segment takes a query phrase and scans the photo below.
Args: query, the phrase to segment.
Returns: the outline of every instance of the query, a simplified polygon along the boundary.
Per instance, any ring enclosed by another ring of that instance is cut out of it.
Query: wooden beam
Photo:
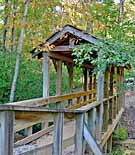
[[[53,131],[54,127],[54,125],[51,126],[45,129],[42,129],[42,130],[31,135],[21,140],[17,141],[14,145],[16,147],[23,145],[25,145],[29,143],[38,139],[43,136],[47,133]]]
[[[77,45],[69,46],[71,45],[64,45],[62,46],[56,46],[52,49],[49,51],[54,52],[63,52],[68,51],[72,52],[73,49],[77,47]]]
[[[68,62],[74,64],[73,58],[65,56],[62,54],[61,54],[54,52],[50,52],[49,50],[48,55],[51,59],[52,58],[63,61]],[[89,68],[93,69],[94,67],[88,64],[83,64],[82,67]]]
[[[36,124],[39,123],[47,122],[49,119],[49,121],[53,121],[55,116],[55,114],[50,113],[46,113],[46,114],[43,112],[38,113],[40,112],[31,112],[33,113],[27,112],[16,112],[15,115],[15,122],[14,127],[16,132],[21,130],[25,128],[31,127]]]
[[[13,126],[14,112],[8,111],[4,111],[6,112],[0,112],[0,155],[13,155],[13,149],[14,139]]]
[[[123,107],[119,112],[119,113],[116,118],[113,122],[113,124],[109,126],[108,130],[106,131],[102,137],[102,141],[100,145],[101,147],[102,148],[103,148],[107,141],[110,137],[114,131],[114,130],[116,127],[121,117],[123,112],[124,112],[124,111]]]
[[[47,40],[49,43],[50,44],[51,44],[58,39],[63,35],[66,33],[68,33],[68,32],[74,35],[87,41],[92,44],[96,44],[97,40],[98,39],[90,35],[85,33],[82,31],[77,29],[70,26],[67,26],[63,28],[62,31],[57,32],[54,36],[53,34],[53,37],[52,37]]]
[[[57,73],[57,63],[56,59],[52,59],[52,61],[54,65],[55,70]]]
[[[102,155],[102,152],[99,145],[98,145],[96,141],[93,137],[86,124],[84,124],[84,137],[88,144],[94,154],[95,155]]]

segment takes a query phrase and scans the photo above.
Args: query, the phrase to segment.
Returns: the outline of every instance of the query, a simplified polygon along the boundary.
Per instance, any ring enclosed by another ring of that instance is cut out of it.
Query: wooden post
[[[94,138],[96,137],[96,131],[95,133],[96,129],[96,108],[94,108],[89,111],[88,112],[88,121],[87,119],[88,128]],[[91,153],[91,151],[88,145],[86,147],[86,151],[87,153]]]
[[[13,155],[14,138],[13,126],[14,112],[7,111],[1,112],[0,110],[0,155]]]
[[[64,114],[62,113],[58,113],[56,116],[55,125],[54,138],[53,151],[53,155],[62,155],[62,148],[63,132],[64,116]],[[61,94],[62,80],[62,62],[60,59],[57,63],[57,73],[56,88],[56,95],[61,95],[62,93]],[[59,102],[57,102],[57,108],[61,108],[61,103]]]
[[[110,90],[109,95],[112,96],[113,96],[113,91],[114,77],[114,67],[112,67],[114,66],[110,67]],[[113,113],[114,105],[113,99],[110,99],[109,102],[109,122],[111,125],[113,117],[114,113],[113,115],[114,111]]]
[[[98,127],[97,127],[99,131],[99,133],[98,137],[97,137],[100,142],[102,135],[103,121],[103,88],[104,90],[103,86],[104,88],[103,83],[104,79],[103,78],[103,74],[100,70],[98,74],[97,89],[97,102],[100,102],[99,110],[97,110],[97,123]]]
[[[95,91],[97,86],[98,87],[97,85],[96,87],[96,74],[93,78],[93,88]],[[97,97],[96,96],[95,92],[93,95],[93,98]]]
[[[125,107],[125,96],[124,85],[123,87],[124,83],[124,68],[122,68],[121,71],[121,76],[122,90],[121,89],[122,97],[122,106]]]
[[[95,137],[95,133],[96,121],[96,108],[94,108],[88,112],[88,128],[91,132],[93,136],[94,137]]]
[[[84,91],[87,91],[88,85],[88,72],[87,68],[84,68],[83,72],[84,78],[84,83],[83,87]],[[84,96],[84,101],[88,100],[87,99],[87,96]]]
[[[83,114],[77,114],[76,117],[76,121],[75,136],[75,155],[83,155],[83,139],[84,125],[84,120],[85,114],[81,113]]]
[[[69,93],[72,93],[73,85],[73,64],[71,64],[67,63],[67,68],[69,76]],[[69,100],[68,102],[68,106],[71,106],[72,104],[72,100]]]
[[[53,155],[62,155],[62,145],[63,135],[63,131],[64,117],[64,113],[59,113],[57,114],[56,115],[55,125],[54,132],[54,140],[53,151]]]
[[[57,62],[57,73],[56,86],[56,95],[58,95],[58,96],[62,94],[61,90],[62,88],[62,62],[63,61],[59,60]],[[56,105],[58,109],[59,108],[61,107],[61,103],[59,102],[58,101]]]
[[[108,127],[109,113],[109,104],[108,106],[109,102],[110,101],[106,101],[104,102],[104,106],[103,121],[103,127],[104,131],[106,131]],[[104,98],[108,98],[109,96],[109,72],[108,69],[105,73],[104,78]]]
[[[61,95],[62,94],[61,90],[62,84],[62,62],[60,59],[57,63],[57,74],[56,87],[56,95]]]
[[[50,59],[47,52],[46,52],[44,53],[43,54],[43,62],[42,66],[43,78],[43,97],[45,98],[49,96],[49,65]],[[48,122],[45,122],[41,123],[42,128],[41,126],[42,130],[43,129],[48,127]]]
[[[48,53],[43,53],[43,63],[42,67],[43,77],[43,97],[48,97],[49,95],[49,60]]]
[[[118,96],[117,101],[118,111],[119,113],[120,107],[120,70],[118,66],[117,71],[117,90]]]
[[[92,72],[90,70],[89,73],[89,90],[92,90],[92,74],[91,76]],[[91,93],[89,96],[89,99],[93,99],[91,98],[93,97]]]

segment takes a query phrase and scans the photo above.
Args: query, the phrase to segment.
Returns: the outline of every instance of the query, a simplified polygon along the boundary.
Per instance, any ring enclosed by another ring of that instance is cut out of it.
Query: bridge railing
[[[121,99],[120,95],[112,96],[103,100],[102,102],[95,101],[90,104],[86,104],[85,102],[88,98],[89,101],[91,90],[88,94],[80,93],[81,96],[89,96],[84,98],[84,105],[76,110],[72,109],[60,108],[52,109],[40,107],[44,105],[48,105],[48,103],[57,102],[61,102],[65,100],[65,99],[70,100],[73,98],[78,98],[80,95],[72,96],[73,95],[51,97],[46,99],[39,99],[26,101],[26,103],[24,100],[20,106],[16,103],[5,105],[0,105],[0,155],[13,155],[14,139],[14,131],[17,131],[23,128],[27,127],[31,124],[31,125],[40,121],[41,122],[47,120],[54,120],[54,140],[52,145],[53,155],[62,155],[63,136],[63,132],[64,122],[67,120],[72,121],[70,120],[75,120],[75,138],[74,142],[75,146],[75,155],[84,155],[84,149],[83,140],[85,139],[88,147],[85,148],[89,151],[92,151],[95,155],[99,155],[103,153],[108,151],[109,147],[107,147],[111,137],[112,133],[117,125],[118,122],[123,111],[123,109],[120,101]],[[103,107],[103,111],[101,113],[100,109],[101,105]],[[22,125],[18,124],[20,119]],[[103,127],[99,130],[99,126]],[[29,102],[29,106],[27,105]],[[26,124],[26,120],[28,121]],[[35,107],[32,106],[35,105]],[[110,148],[111,150],[111,145]]]

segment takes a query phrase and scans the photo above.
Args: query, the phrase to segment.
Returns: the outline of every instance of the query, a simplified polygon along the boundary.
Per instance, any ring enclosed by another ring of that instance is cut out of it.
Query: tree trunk
[[[15,50],[14,49],[14,40],[15,34],[14,36],[15,30],[15,26],[16,14],[16,10],[17,4],[15,3],[18,3],[14,1],[13,4],[13,14],[12,15],[13,17],[12,21],[13,19],[12,24],[13,24],[11,30],[11,51]]]
[[[8,21],[8,15],[6,13],[6,10],[5,12],[5,17],[3,23],[4,21],[4,28],[2,34],[2,46],[3,50],[7,49],[5,48],[6,36],[7,30],[6,26]],[[5,0],[5,3],[8,4],[8,0]],[[7,9],[7,5],[5,8],[5,10]]]
[[[14,75],[13,79],[12,84],[10,95],[10,102],[13,102],[14,100],[14,95],[15,93],[17,80],[19,72],[20,60],[22,52],[23,40],[24,40],[25,26],[27,18],[28,13],[28,9],[30,1],[31,0],[26,0],[26,4],[24,14],[22,26],[20,37],[18,47],[18,53],[17,55],[15,68]]]

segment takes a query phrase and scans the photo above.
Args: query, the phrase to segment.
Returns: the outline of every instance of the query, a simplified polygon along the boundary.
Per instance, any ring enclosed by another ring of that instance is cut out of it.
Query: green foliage
[[[125,43],[118,40],[110,39],[103,39],[97,41],[96,45],[86,44],[82,44],[78,47],[73,50],[73,56],[75,56],[75,58],[74,60],[77,65],[81,65],[86,62],[90,63],[95,66],[96,66],[96,71],[103,70],[101,71],[105,71],[110,65],[121,66],[123,67],[128,65],[132,63],[133,58],[131,54],[135,49],[135,46],[129,46],[125,44]]]
[[[119,150],[112,151],[112,152],[107,155],[126,155],[123,150],[119,149]]]
[[[21,62],[21,68],[19,73],[19,77],[17,83],[17,87],[15,97],[15,101],[28,99],[40,97],[42,96],[42,80],[41,65],[39,61],[30,59],[28,56],[23,56]],[[0,73],[1,71],[0,78],[0,103],[7,103],[9,100],[10,91],[11,87],[11,84],[13,76],[14,69],[16,58],[16,52],[11,52],[13,53],[7,52],[0,52]]]
[[[17,86],[15,94],[15,101],[17,101],[35,98],[42,97],[42,65],[41,61],[34,59],[30,59],[31,55],[27,54],[26,54],[22,56],[20,67],[19,76],[17,83]],[[11,84],[13,76],[14,69],[16,58],[16,52],[2,52],[4,51],[0,52],[0,77],[0,104],[6,103],[9,102],[9,97],[11,88]],[[50,76],[50,95],[52,96],[56,94],[56,72],[54,69],[52,65],[51,64],[50,71],[51,69]],[[65,66],[63,66],[62,81],[62,93],[64,94],[68,93],[69,89],[69,85],[68,76],[67,70]]]
[[[127,128],[121,127],[123,128],[119,128],[114,132],[113,139],[118,140],[126,140],[128,137],[128,133]]]

